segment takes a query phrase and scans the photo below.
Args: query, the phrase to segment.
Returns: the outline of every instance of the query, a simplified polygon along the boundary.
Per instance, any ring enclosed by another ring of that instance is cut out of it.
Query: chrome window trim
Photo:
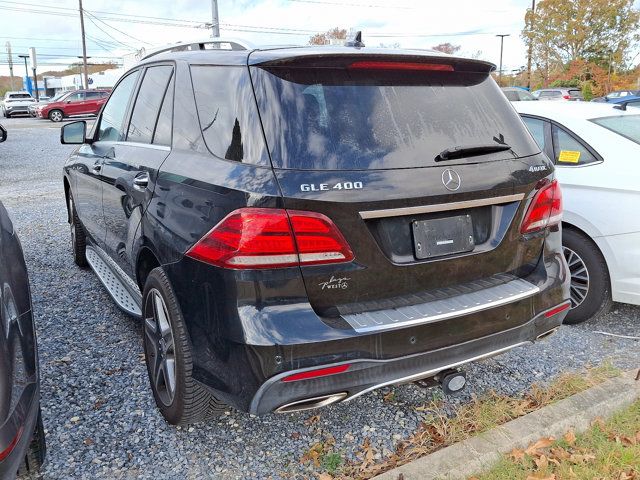
[[[362,219],[366,219],[384,218],[398,216],[413,215],[463,209],[470,208],[508,203],[517,201],[521,201],[524,197],[524,193],[510,195],[448,203],[399,208],[365,211],[358,212]]]

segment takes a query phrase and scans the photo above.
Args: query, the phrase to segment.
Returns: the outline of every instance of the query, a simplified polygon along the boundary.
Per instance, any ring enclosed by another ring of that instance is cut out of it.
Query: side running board
[[[142,296],[137,286],[115,262],[109,258],[105,252],[97,246],[91,245],[87,245],[86,250],[86,257],[89,264],[110,295],[119,307],[128,314],[137,317],[141,317]]]

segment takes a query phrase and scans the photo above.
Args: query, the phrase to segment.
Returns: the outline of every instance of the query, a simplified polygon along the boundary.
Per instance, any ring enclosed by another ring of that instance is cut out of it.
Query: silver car
[[[547,88],[534,91],[532,93],[539,101],[584,101],[584,99],[581,90],[577,88]]]

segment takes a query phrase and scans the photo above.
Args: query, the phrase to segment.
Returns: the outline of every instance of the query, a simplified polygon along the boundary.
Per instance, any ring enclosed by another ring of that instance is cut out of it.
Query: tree
[[[444,43],[442,43],[432,47],[433,50],[439,51],[444,53],[453,55],[454,54],[458,52],[461,48],[461,46],[452,44],[448,42]]]
[[[544,71],[543,76],[548,80],[550,72],[559,65],[580,59],[594,62],[602,66],[604,61],[623,66],[628,59],[624,57],[632,49],[628,48],[640,38],[637,31],[640,26],[640,12],[632,7],[635,0],[541,0],[534,14],[530,9],[525,16],[525,26],[522,36],[526,44],[532,47],[533,62]]]
[[[309,38],[309,45],[326,45],[330,44],[332,39],[339,40],[345,40],[347,35],[347,29],[341,29],[338,27],[336,27],[324,33],[318,33]]]

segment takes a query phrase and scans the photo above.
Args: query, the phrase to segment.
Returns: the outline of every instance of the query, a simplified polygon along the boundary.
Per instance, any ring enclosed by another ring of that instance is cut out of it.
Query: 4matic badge
[[[346,277],[341,277],[337,278],[332,275],[330,279],[326,282],[322,282],[318,284],[322,290],[329,289],[346,289],[349,287],[347,282],[351,279]]]

